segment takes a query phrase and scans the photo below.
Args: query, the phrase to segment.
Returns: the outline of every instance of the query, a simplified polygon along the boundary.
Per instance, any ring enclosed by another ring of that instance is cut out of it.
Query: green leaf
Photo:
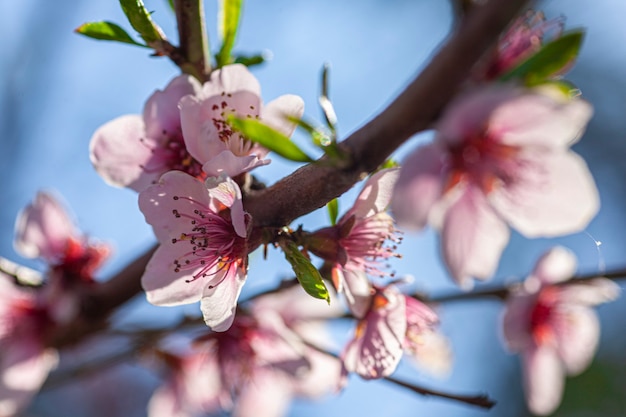
[[[338,214],[338,210],[339,208],[338,199],[336,198],[327,203],[326,207],[327,207],[328,212],[331,224],[332,226],[336,225]]]
[[[151,15],[146,9],[142,0],[119,0],[121,6],[131,25],[148,44],[164,40],[165,36],[160,29],[154,22],[151,17]]]
[[[244,65],[248,67],[259,65],[265,63],[266,59],[265,55],[261,54],[257,54],[253,55],[238,55],[234,56],[234,63],[239,63]]]
[[[321,83],[321,92],[318,101],[322,110],[327,125],[331,132],[331,138],[333,142],[336,140],[336,131],[337,117],[333,106],[331,101],[329,97],[329,89],[328,84],[329,72],[330,66],[326,63],[323,68],[322,72]]]
[[[573,61],[578,55],[584,36],[584,30],[578,30],[565,33],[560,37],[546,44],[536,53],[505,74],[501,78],[502,81],[508,81],[514,79],[519,79],[524,80],[525,84],[529,86],[536,85],[557,73]]]
[[[167,0],[169,6],[172,11],[175,12],[175,7],[174,0]]]
[[[88,37],[100,40],[114,41],[131,44],[147,48],[148,46],[137,42],[131,38],[129,34],[122,28],[115,23],[104,21],[98,22],[89,22],[82,25],[75,29],[75,32]]]
[[[305,255],[301,252],[296,244],[289,240],[281,240],[279,244],[283,250],[285,257],[292,267],[297,279],[305,291],[310,295],[315,298],[326,300],[330,305],[330,296],[327,288],[318,270]]]
[[[221,0],[218,18],[218,24],[220,36],[222,40],[222,45],[216,57],[218,68],[231,63],[232,62],[231,53],[234,45],[239,23],[242,5],[242,0]]]
[[[287,159],[298,162],[310,162],[314,161],[286,136],[257,120],[250,118],[239,118],[232,114],[228,116],[227,121],[232,127],[241,133],[249,140],[257,143],[266,148]]]

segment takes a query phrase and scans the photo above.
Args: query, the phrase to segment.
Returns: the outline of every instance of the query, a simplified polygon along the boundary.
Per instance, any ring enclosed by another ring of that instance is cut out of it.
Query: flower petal
[[[77,237],[78,232],[69,216],[61,204],[53,194],[46,192],[38,192],[33,202],[26,207],[18,216],[15,228],[16,235],[14,243],[15,250],[23,256],[29,258],[40,257],[51,263],[57,261],[64,255],[69,239]]]
[[[247,231],[245,221],[245,214],[243,207],[241,191],[238,185],[231,178],[221,174],[219,178],[211,177],[207,178],[205,182],[210,197],[217,200],[222,204],[230,209],[231,221],[234,229],[237,234],[242,237],[247,237]]]
[[[558,148],[569,147],[579,139],[593,112],[591,105],[582,99],[571,99],[557,100],[551,96],[540,94],[524,94],[503,104],[495,109],[489,121],[488,133],[500,138],[504,144],[516,146],[538,146],[544,148]]]
[[[183,214],[193,215],[193,210],[202,207],[210,207],[211,201],[209,194],[203,182],[181,171],[171,171],[164,174],[157,184],[152,185],[139,194],[139,207],[148,223],[152,225],[155,233],[160,242],[165,243],[171,242],[171,238],[179,238],[181,234],[190,230],[190,219]]]
[[[524,178],[490,194],[490,201],[499,214],[512,226],[527,237],[549,237],[578,232],[584,229],[599,210],[599,196],[593,179],[583,159],[575,153],[569,151],[562,153],[544,153],[537,161],[537,166],[528,168],[523,172]]]
[[[4,339],[2,345],[2,354],[0,358],[0,396],[0,415],[5,416],[17,415],[20,409],[26,406],[34,394],[38,391],[50,372],[58,364],[58,354],[52,349],[45,349],[37,338],[33,337],[16,338]]]
[[[143,119],[147,136],[157,138],[163,136],[166,132],[171,135],[179,131],[181,126],[180,115],[178,104],[181,98],[187,95],[198,95],[202,87],[198,80],[189,75],[184,74],[173,78],[163,91],[159,90],[155,91],[146,102],[143,113]]]
[[[234,64],[225,66],[211,73],[210,80],[203,85],[202,93],[206,97],[217,95],[224,93],[233,93],[239,91],[248,91],[258,96],[261,96],[261,89],[258,81],[245,65],[239,64]]]
[[[538,347],[529,349],[522,354],[522,362],[525,390],[527,403],[530,410],[533,414],[542,415],[547,415],[552,413],[558,406],[562,397],[564,382],[563,370],[559,359],[555,351],[549,347]]]
[[[396,168],[382,170],[371,176],[365,183],[353,206],[342,218],[339,223],[353,215],[357,218],[366,218],[385,211],[390,203],[395,183],[398,177],[400,169]]]
[[[542,283],[547,284],[561,282],[574,276],[577,266],[577,261],[575,256],[571,251],[566,248],[558,246],[553,248],[541,256],[533,271],[532,276],[538,278]]]
[[[246,271],[242,268],[237,268],[235,273],[228,276],[223,276],[230,270],[224,269],[213,278],[210,285],[205,287],[201,301],[201,308],[204,320],[208,327],[215,332],[222,332],[228,330],[233,322],[238,299],[243,285],[246,279]]]
[[[293,388],[293,382],[275,371],[268,369],[260,369],[255,372],[254,378],[242,387],[242,391],[236,402],[232,415],[234,417],[247,417],[251,416],[260,417],[280,417],[285,415],[291,401]]]
[[[216,177],[224,174],[230,177],[234,177],[242,173],[248,172],[257,167],[269,164],[272,160],[268,159],[260,159],[257,155],[237,156],[233,154],[231,150],[224,150],[204,164],[202,168],[207,175]]]
[[[567,303],[589,306],[593,306],[615,300],[620,294],[620,287],[615,282],[605,278],[594,278],[573,284],[569,284],[561,288],[560,297]]]
[[[344,367],[344,372],[355,372],[365,379],[383,378],[392,374],[395,370],[402,356],[404,339],[406,330],[406,317],[404,296],[394,286],[389,286],[381,293],[377,293],[372,304],[372,308],[365,317],[358,322],[355,338],[348,343],[341,355]]]
[[[489,206],[481,193],[469,188],[449,209],[444,220],[441,241],[444,260],[452,276],[459,285],[469,289],[472,285],[470,278],[487,279],[491,277],[497,268],[501,254],[509,240],[509,230],[507,226]]]
[[[304,111],[304,101],[298,96],[289,94],[278,97],[267,104],[262,111],[261,118],[264,123],[288,137],[291,137],[296,127],[295,123],[288,120],[288,116],[299,120],[302,116]]]
[[[568,375],[576,375],[580,373],[590,365],[598,345],[600,333],[600,325],[596,314],[592,309],[582,306],[568,305],[555,320],[553,327],[558,341],[558,352],[565,366]]]
[[[394,189],[391,207],[394,217],[400,225],[417,229],[421,229],[427,224],[430,212],[436,201],[441,198],[443,190],[444,151],[434,143],[419,148],[410,155],[404,162]]]
[[[509,352],[518,353],[523,351],[533,344],[533,340],[530,333],[530,323],[532,311],[537,301],[537,294],[518,294],[514,293],[509,299],[506,304],[506,308],[503,315],[502,324],[503,335]]]
[[[137,191],[141,191],[151,184],[157,181],[162,172],[157,170],[148,173],[143,167],[153,158],[152,147],[156,146],[154,139],[146,136],[144,123],[139,115],[126,115],[117,118],[99,127],[91,138],[90,147],[90,159],[99,175],[110,185],[121,187],[128,187]]]
[[[196,302],[201,299],[202,292],[207,283],[205,278],[191,279],[195,271],[192,270],[176,272],[175,260],[187,254],[189,247],[185,245],[165,243],[159,246],[148,263],[141,280],[142,287],[146,293],[147,299],[151,304],[161,306],[172,306]]]
[[[361,270],[344,268],[338,267],[341,269],[343,277],[343,284],[342,289],[347,301],[349,309],[353,313],[355,317],[360,318],[364,317],[372,302],[372,286],[369,281],[366,274]]]

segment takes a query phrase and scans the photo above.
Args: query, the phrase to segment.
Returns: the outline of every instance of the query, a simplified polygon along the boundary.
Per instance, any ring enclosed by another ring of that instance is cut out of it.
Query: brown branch
[[[505,301],[509,297],[512,287],[519,284],[513,284],[483,289],[479,291],[465,292],[459,292],[445,295],[430,297],[418,293],[414,296],[424,302],[433,303],[438,303],[480,299],[485,298],[493,298]],[[626,279],[626,269],[623,268],[603,273],[595,273],[591,274],[577,275],[566,280],[555,284],[556,285],[567,285],[576,283],[583,284],[595,278],[604,278],[612,280],[619,280]]]
[[[211,67],[207,35],[205,24],[204,5],[203,0],[174,0],[180,44],[178,49],[185,58],[185,63],[179,65],[182,71],[195,77],[202,82],[207,81],[211,71]]]
[[[340,144],[350,157],[345,165],[332,165],[327,158],[299,169],[270,187],[250,194],[244,203],[246,208],[252,215],[255,226],[283,226],[303,215],[322,207],[329,201],[341,195],[367,174],[373,171],[413,134],[428,128],[466,80],[471,70],[528,0],[492,0],[483,5],[476,6],[422,73],[380,114]]]

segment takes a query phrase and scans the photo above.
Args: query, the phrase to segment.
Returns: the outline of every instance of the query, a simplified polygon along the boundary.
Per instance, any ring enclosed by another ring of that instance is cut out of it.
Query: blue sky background
[[[88,141],[98,126],[119,115],[141,112],[146,98],[177,74],[177,68],[164,58],[150,58],[145,49],[91,40],[71,33],[74,28],[87,21],[110,20],[129,28],[116,0],[1,2],[0,8],[0,133],[0,173],[2,192],[0,211],[0,256],[22,262],[11,246],[15,216],[41,188],[58,190],[72,208],[82,229],[94,237],[113,243],[116,252],[101,274],[108,277],[154,242],[150,231],[137,207],[135,192],[108,187],[93,170],[88,159]],[[308,117],[322,119],[317,104],[320,70],[325,61],[331,64],[331,95],[338,115],[340,137],[347,136],[383,108],[424,65],[451,29],[451,9],[445,0],[361,0],[298,2],[283,0],[247,0],[236,51],[243,53],[269,52],[274,58],[254,71],[262,86],[265,102],[286,92],[304,97]],[[608,269],[626,265],[626,106],[626,30],[623,25],[626,5],[622,0],[552,0],[541,3],[548,17],[567,16],[567,27],[586,27],[588,32],[579,62],[567,78],[578,85],[597,110],[586,135],[574,148],[586,158],[600,188],[603,207],[585,233],[553,240],[528,240],[515,234],[503,257],[497,276],[504,280],[524,277],[544,250],[555,244],[568,245],[579,257],[581,271],[596,271],[605,263]],[[397,374],[418,383],[459,393],[486,392],[500,401],[490,413],[438,399],[424,399],[395,389],[383,382],[365,383],[354,377],[346,391],[322,405],[295,404],[290,416],[396,415],[525,416],[521,393],[518,361],[502,349],[498,327],[502,306],[494,302],[441,305],[442,329],[451,339],[455,352],[454,372],[445,380],[436,380],[403,365]],[[142,415],[141,400],[147,397],[156,380],[130,366],[120,371],[135,390],[130,398],[115,403],[115,389],[123,390],[111,372],[111,379],[85,383],[82,387],[50,391],[34,405],[33,416],[100,415],[75,397],[96,399],[108,407],[119,407],[127,416]],[[428,231],[420,234],[407,234],[400,250],[405,256],[392,267],[401,275],[414,275],[417,287],[437,294],[456,290],[441,266],[435,236]],[[626,303],[623,299],[599,308],[603,329],[599,358],[604,361],[624,361]],[[254,255],[246,290],[253,292],[290,273],[280,254],[270,251],[269,261]],[[145,0],[156,21],[175,42],[174,18],[164,0]],[[155,308],[138,302],[141,306],[123,317],[128,321],[167,320],[177,314],[176,310]],[[271,165],[254,172],[269,184],[297,167],[276,157]],[[326,213],[320,210],[294,222],[311,229],[326,225]],[[207,2],[207,17],[212,45],[216,48],[215,2]],[[411,140],[399,151],[399,157],[430,137],[427,133]],[[357,192],[352,190],[340,204],[343,211],[349,207]],[[335,328],[338,338],[346,338],[349,328]],[[603,242],[598,251],[594,239]]]

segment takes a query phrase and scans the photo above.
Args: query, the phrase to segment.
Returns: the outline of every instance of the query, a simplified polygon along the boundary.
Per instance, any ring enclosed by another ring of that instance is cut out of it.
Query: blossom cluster
[[[145,350],[164,378],[148,405],[149,417],[188,417],[226,411],[235,416],[279,417],[285,413],[292,398],[316,398],[345,388],[352,373],[367,379],[389,378],[407,357],[425,371],[444,376],[452,367],[452,348],[440,329],[439,309],[425,297],[403,291],[405,281],[390,270],[394,258],[399,258],[403,228],[421,230],[429,226],[438,233],[443,262],[450,276],[463,290],[470,291],[475,281],[492,279],[513,229],[528,238],[563,236],[584,230],[599,210],[599,194],[585,161],[570,148],[580,139],[593,113],[591,104],[557,81],[572,64],[571,60],[530,82],[519,75],[520,65],[542,52],[542,46],[563,36],[563,20],[548,20],[532,10],[513,23],[434,123],[434,140],[415,149],[399,166],[368,173],[354,204],[330,225],[311,231],[286,225],[260,226],[245,208],[254,169],[269,165],[268,150],[231,124],[233,118],[257,120],[288,139],[303,119],[303,99],[288,93],[264,105],[258,81],[243,64],[221,65],[203,83],[190,75],[179,75],[149,97],[141,115],[125,115],[103,124],[92,136],[89,152],[94,168],[108,184],[137,191],[139,207],[159,243],[140,278],[148,302],[159,307],[199,303],[202,320],[193,321],[195,331],[169,335]],[[0,417],[21,410],[57,363],[56,331],[81,317],[81,290],[98,285],[93,275],[109,253],[109,248],[82,235],[53,195],[41,192],[17,219],[15,248],[26,257],[42,259],[48,266],[37,284],[25,284],[14,268],[0,267]],[[617,298],[620,289],[609,279],[575,280],[576,258],[567,248],[557,247],[547,251],[524,282],[508,287],[501,328],[507,348],[521,357],[527,404],[532,413],[546,415],[555,410],[562,396],[564,375],[575,375],[589,366],[597,347],[600,325],[591,307]],[[248,276],[249,254],[261,245],[280,247],[286,239],[297,251],[297,258],[288,259],[298,280],[243,301],[239,300]],[[340,349],[329,344],[325,324],[340,317],[354,320],[354,330]],[[296,282],[318,298],[330,299],[330,305],[308,296]],[[338,154],[323,161],[331,165],[346,155]]]

